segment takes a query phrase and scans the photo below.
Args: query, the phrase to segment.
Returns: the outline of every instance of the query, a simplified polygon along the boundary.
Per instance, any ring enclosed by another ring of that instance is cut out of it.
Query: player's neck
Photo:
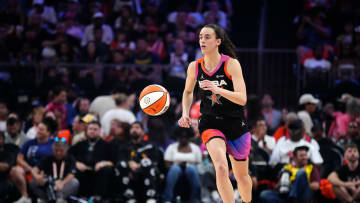
[[[214,52],[209,53],[204,56],[205,68],[209,71],[211,71],[215,69],[219,63],[221,59],[221,55],[218,51],[214,51]]]

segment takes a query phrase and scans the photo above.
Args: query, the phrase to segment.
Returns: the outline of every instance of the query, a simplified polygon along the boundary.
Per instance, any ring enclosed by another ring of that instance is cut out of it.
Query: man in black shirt
[[[30,183],[30,187],[36,196],[46,201],[53,198],[57,198],[57,203],[64,202],[66,198],[76,193],[79,186],[79,182],[75,177],[75,161],[71,157],[67,155],[68,145],[65,138],[55,137],[52,147],[53,155],[46,158],[41,161],[39,165],[34,167],[33,172],[33,178]],[[48,190],[53,190],[53,194]]]
[[[76,162],[76,167],[77,171],[76,176],[80,182],[79,196],[83,196],[87,197],[94,196],[99,196],[107,198],[111,195],[111,191],[109,187],[110,186],[113,174],[113,157],[112,148],[110,144],[105,142],[100,137],[101,124],[97,121],[91,121],[88,125],[86,131],[86,140],[80,142],[70,148],[69,153],[75,158]]]
[[[116,187],[119,188],[118,193],[123,200],[123,201],[135,199],[136,198],[137,202],[145,202],[149,203],[154,202],[160,197],[159,189],[159,182],[164,173],[164,166],[163,153],[155,146],[149,142],[144,140],[145,135],[142,124],[139,122],[135,122],[131,125],[130,134],[131,141],[126,149],[122,147],[118,147],[116,151],[117,157],[115,172],[116,180]]]
[[[359,157],[359,153],[357,145],[353,143],[346,146],[344,154],[344,158],[347,163],[338,170],[331,173],[328,178],[329,182],[333,185],[333,189],[335,194],[337,198],[343,201],[350,202],[357,200],[360,200],[360,176]]]
[[[8,177],[11,167],[15,165],[16,161],[17,151],[18,153],[18,147],[12,144],[4,144],[5,142],[5,136],[3,132],[0,132],[0,202],[5,202],[10,201],[7,199],[8,195],[12,188],[12,185]]]

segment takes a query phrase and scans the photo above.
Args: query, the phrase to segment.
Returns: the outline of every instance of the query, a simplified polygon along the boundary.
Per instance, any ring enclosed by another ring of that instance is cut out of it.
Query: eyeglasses
[[[63,137],[55,137],[54,140],[55,142],[59,142],[66,143],[66,139]]]

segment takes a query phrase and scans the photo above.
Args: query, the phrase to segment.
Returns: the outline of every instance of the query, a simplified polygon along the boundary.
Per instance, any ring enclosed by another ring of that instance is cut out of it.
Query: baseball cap
[[[314,98],[312,94],[304,94],[300,97],[299,102],[300,106],[301,105],[309,103],[314,104],[318,104],[319,102],[319,100],[315,98]]]
[[[342,94],[340,99],[336,100],[343,103],[345,103],[351,99],[353,98],[353,96],[347,93],[343,93],[345,94]]]
[[[308,151],[309,149],[309,147],[304,145],[300,146],[295,147],[294,151],[293,149],[293,154],[295,155],[297,151],[301,150],[305,150]]]
[[[87,114],[80,119],[80,121],[81,121],[88,124],[89,123],[93,121],[97,121],[97,119],[95,115],[90,113]]]
[[[93,16],[93,18],[103,18],[104,16],[102,12],[96,12]]]

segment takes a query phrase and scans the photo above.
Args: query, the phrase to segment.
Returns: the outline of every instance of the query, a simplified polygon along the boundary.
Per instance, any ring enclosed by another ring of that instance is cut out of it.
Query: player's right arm
[[[190,108],[193,101],[193,94],[196,83],[196,76],[195,78],[196,70],[196,62],[194,61],[190,63],[187,70],[187,74],[185,86],[183,93],[182,102],[182,116],[179,120],[178,122],[180,127],[190,127],[191,119],[190,121],[189,114]]]

